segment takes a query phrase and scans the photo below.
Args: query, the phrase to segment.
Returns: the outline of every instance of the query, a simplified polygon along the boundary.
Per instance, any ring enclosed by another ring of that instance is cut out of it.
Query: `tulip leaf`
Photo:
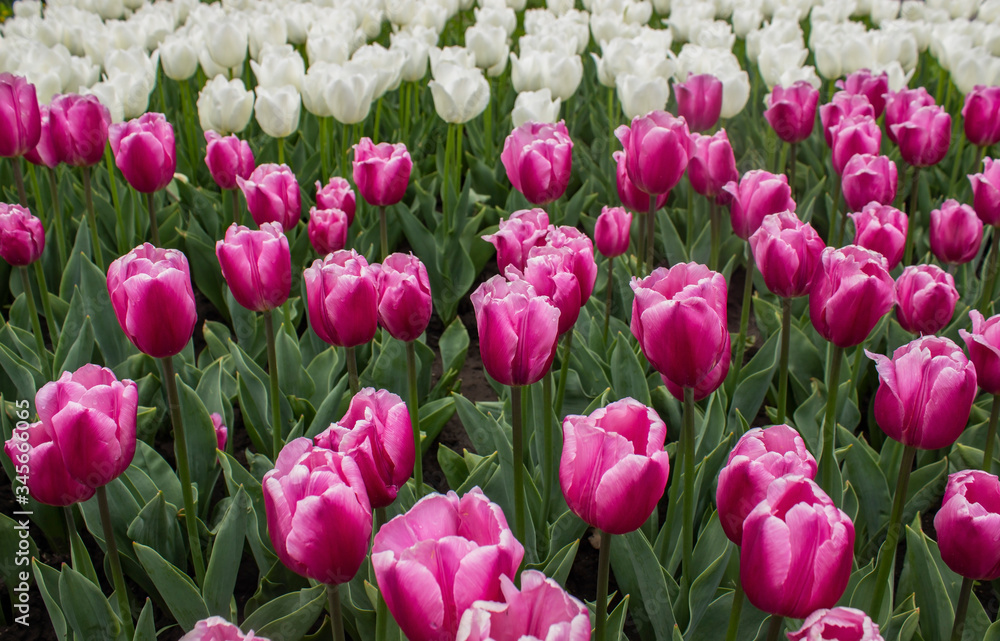
[[[468,352],[470,342],[468,333],[460,317],[456,317],[445,329],[440,338],[438,344],[442,359],[443,371],[453,370],[457,372],[462,369]]]
[[[989,626],[983,641],[1000,641],[1000,619]],[[904,641],[901,637],[900,641]]]
[[[81,281],[80,285],[85,312],[91,318],[96,340],[106,365],[113,369],[127,358],[134,351],[117,320],[108,292],[106,275],[89,259],[80,259]]]
[[[128,531],[128,537],[132,540],[152,548],[172,564],[180,565],[185,563],[186,555],[184,543],[184,538],[178,519],[178,507],[166,503],[163,492],[158,492],[155,497],[148,502],[129,526]]]
[[[918,630],[919,624],[919,609],[916,608],[914,596],[912,592],[895,610],[888,625],[881,634],[886,641],[910,641]]]
[[[286,329],[286,325],[283,324],[275,330],[276,353],[279,375],[279,384],[282,392],[287,395],[293,392],[297,395],[303,397],[310,397],[316,387],[303,366],[302,357],[297,339]]]
[[[33,399],[38,388],[45,384],[46,376],[36,368],[30,365],[3,343],[0,343],[0,365],[14,383],[19,397]]]
[[[349,383],[347,376],[342,376],[338,382],[323,399],[321,404],[317,409],[310,426],[306,433],[309,438],[314,437],[324,431],[334,422],[341,418],[341,404],[344,399],[344,395]]]
[[[190,631],[198,621],[207,618],[209,614],[207,607],[199,592],[197,587],[188,575],[166,560],[155,550],[140,543],[134,543],[133,547],[140,562],[146,570],[171,613],[185,631]]]
[[[937,639],[942,641],[950,638],[950,633],[954,618],[954,610],[950,598],[944,598],[948,593],[947,584],[934,557],[940,558],[936,544],[928,539],[921,530],[906,526],[906,551],[909,568],[914,575],[916,603],[921,612],[922,636],[927,639]]]
[[[148,477],[157,491],[162,491],[167,502],[179,507],[183,504],[183,500],[180,482],[174,470],[159,453],[144,441],[137,440],[136,452],[127,474],[133,469],[141,471]]]
[[[312,626],[323,610],[326,603],[326,585],[321,584],[281,596],[260,607],[244,620],[241,628],[244,632],[255,631],[255,636],[271,639],[271,641],[298,641]]]
[[[690,619],[687,628],[689,637],[693,631],[711,603],[727,568],[734,547],[724,544],[715,548],[716,550],[721,549],[722,553],[700,574],[693,580],[688,596]]]
[[[921,466],[913,471],[909,481],[906,501],[903,513],[902,522],[907,523],[911,521],[918,512],[930,512],[939,505],[945,489],[949,468],[949,459],[942,459],[932,464]]]
[[[30,575],[29,564],[32,558],[38,558],[38,549],[33,539],[30,535],[30,530],[24,527],[25,522],[30,529],[30,522],[27,518],[20,524],[4,514],[0,514],[0,558],[6,559],[4,563],[0,563],[0,575],[10,594],[12,604],[19,601],[13,589],[23,581],[22,575]],[[22,540],[26,544],[21,546]]]
[[[677,230],[666,208],[656,211],[657,227],[660,233],[661,244],[658,248],[667,259],[668,264],[685,263],[691,260],[688,247]],[[647,239],[647,242],[655,242],[655,234],[653,238]],[[646,217],[644,216],[639,219],[644,222]]]
[[[132,641],[156,641],[156,632],[153,613],[152,601],[147,597],[136,623],[134,636]]]
[[[455,400],[449,396],[419,406],[420,428],[423,435],[421,443],[422,453],[426,454],[431,448],[434,442],[446,424],[456,412]]]
[[[611,378],[613,394],[616,400],[628,397],[632,398],[647,406],[651,404],[650,396],[645,373],[627,337],[622,334],[618,334],[611,357]]]
[[[736,429],[736,413],[737,409],[746,417],[755,417],[759,411],[778,365],[780,332],[775,332],[767,340],[760,349],[742,369],[731,400],[727,422],[728,427],[732,431]]]
[[[853,433],[840,426],[838,430],[840,443],[848,445],[844,458],[844,477],[865,500],[859,503],[859,518],[855,525],[858,539],[862,542],[870,541],[882,530],[888,519],[892,501],[887,480],[879,464],[877,454],[861,439],[855,437]]]
[[[190,216],[184,239],[185,255],[189,257],[189,270],[195,286],[220,312],[228,317],[224,292],[227,289],[215,251],[216,242],[202,227],[194,216]],[[189,186],[184,191],[192,191]],[[218,235],[223,237],[224,231]]]
[[[80,572],[95,585],[100,587],[100,583],[89,553],[86,548],[83,541],[78,532],[74,530],[71,537],[71,559],[73,568]]]
[[[227,307],[232,318],[233,342],[238,344],[246,358],[255,359],[263,353],[266,347],[266,338],[264,334],[263,321],[258,314],[243,307],[236,301],[226,286],[225,292]]]
[[[257,451],[268,452],[272,449],[269,428],[270,421],[267,417],[267,405],[268,391],[263,382],[263,372],[249,358],[240,346],[230,341],[230,351],[239,374],[238,380],[239,390],[238,397],[242,416],[252,442]]]
[[[606,632],[608,640],[617,639],[627,639],[623,633],[625,620],[628,613],[628,604],[631,596],[626,594],[614,609],[608,615],[606,626]]]
[[[230,604],[243,552],[247,519],[250,508],[250,498],[241,486],[231,501],[228,509],[216,533],[202,591],[208,609],[211,614],[225,617],[229,614]]]
[[[63,564],[58,582],[60,603],[68,624],[78,639],[116,639],[121,631],[121,623],[111,606],[108,600],[97,586],[84,576],[67,565]]]
[[[264,502],[261,482],[252,475],[231,455],[227,453],[220,453],[220,464],[223,469],[229,495],[233,496],[239,492],[241,488],[245,491],[251,500],[252,518],[248,520],[248,526],[246,532],[247,540],[259,569],[262,573],[266,573],[276,561],[267,531]]]
[[[667,641],[674,624],[674,616],[670,605],[668,587],[659,563],[648,541],[638,530],[627,534],[614,536],[611,545],[611,566],[620,589],[635,601],[632,618],[640,635],[643,640]],[[610,536],[603,532],[601,536]]]
[[[31,563],[36,585],[41,595],[57,638],[61,641],[68,639],[68,627],[65,615],[59,600],[59,585],[60,573],[54,569],[39,561],[37,557],[33,557]]]
[[[191,480],[198,488],[198,492],[207,502],[211,495],[214,483],[218,475],[217,458],[217,438],[214,426],[208,411],[198,394],[182,380],[178,379],[177,384],[183,427],[187,439],[188,459]],[[207,513],[202,508],[207,506],[199,506],[200,513]]]
[[[136,561],[127,533],[129,526],[139,514],[140,506],[134,496],[126,487],[121,477],[106,484],[113,532],[120,553],[133,561]],[[103,550],[107,548],[97,500],[96,496],[79,504],[82,513],[88,530]]]

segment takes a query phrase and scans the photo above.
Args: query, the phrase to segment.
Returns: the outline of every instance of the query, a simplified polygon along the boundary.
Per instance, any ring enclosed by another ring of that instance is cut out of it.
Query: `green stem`
[[[27,266],[21,266],[18,271],[21,273],[22,285],[27,305],[30,319],[40,362],[44,371],[47,368],[48,359],[41,327],[33,294],[28,271]]]
[[[54,315],[49,297],[47,284],[43,269],[40,260],[36,260],[33,264],[37,283],[48,330],[52,345],[54,351],[58,345],[60,331]]]
[[[984,455],[982,469],[990,474],[992,465],[992,454],[996,437],[998,418],[1000,415],[1000,394],[994,394],[986,441],[984,449]]]
[[[523,462],[524,458],[523,443],[522,408],[526,386],[511,386],[512,418],[512,439],[515,527],[515,535],[518,540],[524,542],[525,528],[525,503],[523,473]]]
[[[951,176],[949,182],[948,191],[945,193],[954,194],[956,184],[962,164],[962,157],[967,140],[963,132],[958,135],[959,139]]]
[[[204,584],[205,568],[197,523],[197,507],[193,494],[189,468],[185,428],[184,428],[174,370],[170,357],[160,359],[163,367],[164,379],[174,432],[175,458],[181,486],[184,508],[184,518],[198,586]]]
[[[332,623],[331,632],[333,641],[345,641],[344,627],[339,594],[339,584],[327,584],[328,605]]]
[[[278,164],[284,164],[285,160],[284,159],[285,153],[284,144],[285,138],[281,137],[277,139],[277,148]]]
[[[31,181],[33,192],[35,199],[35,208],[37,217],[42,220],[46,220],[44,213],[44,208],[36,172],[35,173],[34,165],[29,162],[27,165],[29,177]]]
[[[649,198],[649,208],[647,222],[647,237],[646,256],[647,274],[653,270],[655,246],[656,219],[655,215],[656,211],[656,195],[652,194]]]
[[[62,210],[58,194],[58,187],[54,168],[49,168],[48,171],[50,192],[53,205],[53,218],[56,235],[60,269],[63,269],[68,260],[67,245],[62,217]]]
[[[73,535],[76,531],[76,527],[73,512],[72,513],[73,506],[72,504],[62,508],[62,510],[66,527],[68,547],[72,555],[72,549]],[[79,569],[73,564],[74,569]]]
[[[239,199],[237,194],[237,190],[229,190],[231,198],[231,205],[233,221],[236,225],[240,225],[240,214]]]
[[[125,638],[131,638],[134,630],[128,594],[122,571],[121,563],[112,525],[110,510],[105,486],[99,486],[96,491],[99,509],[107,551],[107,555],[110,563],[115,591],[119,606],[122,624],[125,631]]]
[[[380,140],[379,136],[380,124],[382,108],[383,98],[380,97],[376,102],[376,106],[372,136],[373,142],[377,144]]]
[[[709,199],[710,205],[711,239],[710,250],[709,269],[714,271],[718,269],[721,238],[721,217],[717,202],[713,197]]]
[[[737,578],[733,596],[733,600],[730,615],[726,636],[726,641],[736,641],[743,604],[745,599],[741,583]]]
[[[326,180],[330,176],[328,155],[329,151],[329,117],[319,117],[320,135],[321,163],[323,180]]]
[[[690,248],[694,247],[695,240],[694,217],[694,188],[688,183],[687,194],[686,230],[686,237],[687,243]]]
[[[456,201],[457,206],[457,197],[462,193],[462,175],[463,153],[463,141],[464,125],[458,123],[455,144],[455,157],[454,162]]]
[[[407,376],[408,380],[410,418],[413,434],[415,451],[414,472],[414,477],[416,488],[416,494],[419,499],[423,494],[422,449],[419,419],[419,402],[417,384],[417,372],[415,346],[413,341],[407,341],[406,346]]]
[[[840,218],[840,222],[838,231],[837,236],[837,246],[841,246],[844,241],[846,232],[847,221],[849,217],[848,212],[844,212],[844,215]]]
[[[974,582],[974,580],[969,578],[964,578],[963,581],[958,602],[955,613],[955,617],[951,635],[951,641],[961,641],[965,625],[965,621]]]
[[[695,499],[694,494],[694,459],[695,455],[694,444],[695,437],[694,424],[695,405],[693,388],[684,388],[684,403],[683,424],[681,438],[684,455],[683,467],[684,487],[682,534],[682,573],[689,585],[692,580],[693,560],[693,532]]]
[[[189,80],[179,81],[182,91],[182,109],[184,116],[184,122],[183,129],[186,136],[191,174],[190,178],[192,185],[197,185],[197,177],[198,173],[197,166],[199,154],[199,150],[196,135],[196,122],[199,120],[193,112],[193,102]],[[161,78],[161,89],[162,87],[162,76]]]
[[[915,166],[912,180],[908,216],[908,232],[906,237],[904,257],[902,265],[904,267],[911,263],[915,243],[914,238],[917,226],[917,205],[919,189],[919,184],[920,168]]]
[[[834,246],[838,246],[842,238],[836,238],[837,226],[837,218],[841,197],[841,188],[840,181],[834,180],[835,184],[834,199],[832,207],[829,216],[828,245]]]
[[[784,424],[786,415],[787,405],[788,363],[790,342],[791,298],[782,298],[782,317],[779,370],[778,402],[776,424]]]
[[[282,448],[283,444],[280,405],[280,392],[278,376],[278,367],[276,353],[275,336],[271,309],[263,312],[267,345],[267,353],[270,382],[272,422],[272,447],[273,457],[275,461]]]
[[[487,104],[484,116],[484,135],[486,150],[486,162],[490,165],[493,154],[493,135],[492,131],[493,111],[493,105],[495,93],[493,78],[489,78],[490,94],[491,97]]]
[[[740,373],[742,368],[745,351],[749,321],[753,287],[753,277],[755,270],[755,263],[749,252],[749,244],[746,251],[746,265],[739,334],[737,339],[736,356],[733,362],[734,376],[734,381],[738,382]]]
[[[792,198],[794,201],[795,195],[795,183],[797,144],[795,143],[790,144],[790,149],[787,162],[786,171],[788,178]]]
[[[450,230],[450,219],[452,207],[450,206],[451,196],[451,163],[453,154],[455,131],[455,125],[449,124],[447,128],[445,150],[444,165],[442,179],[442,203],[443,207],[442,218],[442,223],[446,232]]]
[[[819,464],[821,475],[823,489],[829,493],[833,491],[829,481],[832,477],[832,471],[836,464],[834,455],[836,427],[836,409],[841,365],[843,358],[844,348],[834,345],[831,354],[829,374],[827,381],[827,403],[823,431],[823,442]]]
[[[545,462],[543,473],[544,479],[542,490],[542,509],[540,523],[547,523],[549,511],[551,504],[551,495],[558,482],[556,475],[558,465],[555,459],[554,434],[556,427],[553,420],[552,407],[552,374],[551,370],[543,376],[543,397],[542,410],[544,414],[543,421],[544,436],[543,441],[543,458]]]
[[[608,588],[610,569],[610,553],[613,534],[598,530],[601,540],[599,552],[597,584],[596,615],[594,641],[606,641],[607,633],[606,629],[608,610]]]
[[[28,201],[23,179],[22,171],[20,165],[21,161],[20,157],[11,158],[12,169],[18,193],[19,201],[22,207],[28,208]]]
[[[387,225],[386,210],[385,206],[380,206],[379,209],[380,234],[381,254],[381,260],[385,260],[389,253],[389,247],[387,233]]]
[[[97,227],[97,222],[93,204],[92,193],[91,173],[89,167],[83,167],[82,171],[84,184],[85,202],[87,210],[88,224],[90,228],[92,247],[92,252],[96,266],[104,273],[105,269],[100,244]]]
[[[606,305],[603,332],[603,339],[605,343],[607,342],[611,309],[613,301],[613,269],[614,257],[609,257],[608,262],[608,274],[606,292]]]
[[[769,626],[766,638],[766,641],[777,641],[779,638],[781,630],[783,626],[783,617],[771,614]]]
[[[153,246],[160,247],[160,238],[154,198],[154,192],[150,192],[146,194],[147,208],[149,217],[150,231]]]
[[[557,418],[562,416],[561,412],[564,400],[567,380],[573,335],[572,328],[566,332],[566,336],[564,340],[564,347],[560,369],[560,377],[557,384],[556,397],[554,411]]]
[[[109,145],[105,150],[105,162],[108,173],[109,184],[109,188],[116,213],[116,219],[121,227],[123,224],[123,214],[121,206],[120,199],[117,189],[117,181],[115,177],[113,156]],[[134,232],[132,237],[128,239],[127,247],[131,247],[135,245],[134,240]],[[85,168],[85,175],[89,172],[89,168]],[[103,268],[99,263],[99,267]],[[124,235],[124,228],[122,232]]]
[[[1000,232],[1000,227],[993,227],[991,240],[992,244],[988,261],[985,267],[987,272],[987,276],[981,296],[978,308],[980,312],[985,316],[990,316],[989,310],[993,301],[993,292],[998,270],[1000,266]]]
[[[901,522],[912,465],[916,454],[916,447],[906,446],[901,460],[886,539],[879,554],[875,586],[871,606],[868,611],[874,618],[878,618],[886,587],[896,555],[896,549],[901,527]]]
[[[357,394],[360,388],[357,367],[356,355],[354,346],[350,346],[345,348],[349,380],[349,384],[352,396]]]

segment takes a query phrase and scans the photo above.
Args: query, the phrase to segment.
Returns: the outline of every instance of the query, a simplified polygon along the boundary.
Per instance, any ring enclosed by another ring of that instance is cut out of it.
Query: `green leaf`
[[[0,514],[0,556],[5,561],[0,564],[0,577],[11,593],[12,602],[18,602],[12,590],[24,580],[24,575],[30,575],[29,565],[32,558],[38,558],[38,549],[30,534],[30,521],[26,518],[21,524],[3,514]],[[27,545],[21,550],[20,541],[26,541]]]
[[[694,580],[691,585],[688,595],[690,618],[687,628],[689,636],[711,604],[727,568],[733,547],[720,541],[709,548],[713,552],[722,550]],[[712,514],[711,523],[719,524],[717,513]],[[704,537],[700,537],[697,548],[701,548],[703,542],[708,540]],[[721,524],[716,528],[721,532]],[[694,567],[700,567],[696,563]]]
[[[470,342],[468,333],[460,317],[456,317],[446,328],[442,334],[438,343],[443,365],[443,371],[453,370],[457,372],[461,370],[466,358]]]
[[[62,641],[67,639],[68,626],[65,616],[59,601],[59,585],[60,573],[41,562],[36,558],[32,558],[32,568],[37,586],[48,611],[50,620],[57,637]],[[28,614],[23,612],[24,619],[28,621]],[[23,614],[15,612],[15,618]]]
[[[81,281],[80,285],[85,312],[91,319],[96,340],[106,365],[113,368],[120,364],[134,351],[117,320],[108,293],[106,275],[89,259],[81,258],[80,264],[81,272]]]
[[[1000,619],[991,625],[988,629],[983,641],[1000,641]]]
[[[206,605],[211,614],[228,618],[230,614],[230,605],[243,552],[247,519],[250,511],[250,500],[242,485],[229,503],[229,508],[216,533],[202,591]]]
[[[649,407],[651,401],[645,373],[627,337],[619,333],[615,342],[615,346],[611,357],[611,375],[612,389],[616,399],[631,397]]]
[[[156,632],[153,613],[152,601],[147,597],[135,626],[135,632],[133,637],[133,641],[156,641]]]
[[[79,533],[73,530],[71,540],[71,556],[72,566],[79,571],[97,586],[100,587],[99,579],[89,554]]]
[[[38,388],[45,384],[46,376],[36,368],[30,365],[7,346],[0,342],[0,365],[13,382],[20,397],[33,399]]]
[[[255,635],[275,641],[297,641],[303,637],[323,611],[327,598],[325,585],[321,584],[316,586],[281,596],[260,607],[247,617],[241,626],[243,632],[255,631]]]
[[[620,589],[637,602],[633,609],[632,618],[640,635],[644,640],[669,641],[668,636],[674,625],[674,616],[670,605],[668,589],[663,572],[650,544],[638,530],[627,534],[614,536],[611,545],[611,566]],[[610,536],[603,532],[601,536]]]
[[[539,570],[548,577],[556,581],[561,585],[565,585],[567,579],[575,559],[579,544],[579,540],[577,539],[555,552],[547,562],[528,567]]]
[[[623,633],[624,624],[628,611],[628,605],[630,596],[626,595],[613,610],[609,613],[606,625],[607,639],[626,639]]]
[[[184,544],[184,536],[178,521],[178,511],[176,506],[167,503],[163,492],[159,492],[146,504],[128,527],[128,537],[133,541],[151,547],[172,564],[183,564],[186,560],[186,552]]]
[[[198,494],[208,500],[218,473],[216,452],[218,443],[213,423],[207,409],[198,394],[177,376],[177,385],[183,424],[187,441],[188,459],[191,481],[198,487]],[[174,425],[175,431],[179,427]]]
[[[116,639],[121,631],[121,624],[107,599],[98,587],[87,578],[64,563],[60,572],[59,585],[60,603],[69,625],[79,639]]]
[[[210,613],[196,586],[186,573],[167,561],[153,549],[136,542],[133,546],[137,557],[149,575],[171,613],[185,631],[190,631],[198,621],[208,617]]]
[[[729,411],[727,422],[731,430],[735,425],[737,409],[744,417],[753,417],[757,415],[778,365],[780,331],[771,335],[761,348],[740,372],[740,377],[735,389]]]

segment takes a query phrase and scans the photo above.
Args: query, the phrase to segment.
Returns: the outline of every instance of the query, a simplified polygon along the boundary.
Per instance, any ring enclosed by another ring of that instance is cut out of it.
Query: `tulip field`
[[[1000,116],[1000,0],[62,0],[0,3],[0,465],[0,639],[32,641],[620,641],[1000,641]]]

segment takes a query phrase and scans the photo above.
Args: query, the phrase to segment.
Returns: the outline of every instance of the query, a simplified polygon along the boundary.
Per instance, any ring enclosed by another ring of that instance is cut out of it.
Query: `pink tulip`
[[[647,194],[658,195],[668,193],[679,182],[693,153],[693,147],[686,122],[663,111],[654,111],[644,116],[633,118],[631,127],[623,125],[616,129],[615,134],[623,145],[628,178],[641,191]]]
[[[372,340],[377,329],[378,299],[377,274],[368,264],[365,258],[352,249],[338,251],[316,260],[304,271],[303,282],[306,289],[308,313],[310,325],[319,337],[328,344],[346,347],[362,345]]]
[[[1000,87],[976,85],[971,93],[966,94],[964,104],[961,112],[966,137],[973,144],[982,147],[987,147],[1000,142]]]
[[[277,556],[286,567],[301,575],[326,584],[344,584],[354,577],[367,555],[372,528],[372,514],[362,473],[350,456],[315,446],[309,438],[297,438],[286,444],[278,456],[273,469],[265,474],[262,483],[268,532]]]
[[[851,210],[858,211],[872,201],[885,205],[891,205],[896,197],[898,176],[896,164],[886,156],[867,154],[860,154],[850,157],[843,169],[841,188],[845,201]]]
[[[42,166],[50,168],[54,168],[61,162],[53,143],[50,117],[48,105],[40,105],[39,109],[40,117],[40,134],[38,142],[34,148],[24,153],[24,158],[36,166]]]
[[[890,91],[886,96],[885,123],[886,136],[894,143],[898,141],[893,127],[908,120],[913,113],[922,107],[935,105],[934,99],[923,86],[912,89],[905,88],[897,92]]]
[[[237,176],[236,183],[245,196],[248,208],[255,222],[258,226],[268,222],[279,222],[284,230],[289,231],[298,223],[301,213],[301,196],[296,176],[287,165],[265,163],[255,168],[247,179]]]
[[[399,488],[403,486],[413,473],[415,450],[410,415],[406,405],[399,396],[386,390],[379,390],[369,387],[361,390],[353,396],[346,414],[314,439],[315,445],[339,452],[351,457],[359,467],[372,508],[388,507],[395,500]]]
[[[563,120],[556,124],[529,122],[514,129],[506,139],[501,157],[508,178],[515,189],[523,194],[528,201],[536,205],[543,205],[558,200],[566,190],[571,173],[573,144]]]
[[[625,151],[614,151],[612,156],[616,163],[616,171],[617,191],[622,205],[627,209],[637,212],[648,212],[650,199],[649,195],[639,189],[629,178],[627,171],[627,163]],[[656,196],[655,205],[656,210],[662,209],[669,195],[669,191]]]
[[[234,224],[227,229],[224,239],[216,242],[216,252],[222,273],[233,296],[240,305],[252,311],[261,312],[272,310],[282,305],[289,298],[291,285],[291,259],[288,241],[283,233],[280,223],[263,223],[258,231]]]
[[[496,248],[498,268],[500,272],[504,273],[510,264],[522,271],[531,248],[544,245],[549,225],[549,219],[547,213],[542,209],[537,209],[520,210],[513,213],[505,220],[501,218],[498,231],[491,235],[482,236],[482,239],[493,244]]]
[[[83,96],[75,94],[68,94],[55,97],[48,106],[49,124],[49,132],[52,148],[58,161],[75,167],[92,166],[103,160],[106,144],[109,138],[109,129],[111,118],[108,108],[93,95]],[[162,127],[157,125],[150,128],[158,138],[162,135],[159,131]],[[145,150],[145,146],[135,148],[140,154]],[[156,144],[150,144],[149,148],[155,152]],[[173,169],[166,181],[172,178]],[[139,162],[154,162],[139,159]]]
[[[224,190],[235,190],[237,186],[237,178],[248,179],[255,168],[255,162],[253,154],[248,143],[240,139],[235,135],[223,137],[214,131],[205,131],[205,138],[207,143],[205,161],[214,180],[219,187]]]
[[[178,354],[187,344],[193,334],[197,318],[188,262],[184,254],[178,250],[157,248],[147,242],[112,262],[107,272],[107,288],[116,317],[124,333],[140,351],[155,358],[165,358]]]
[[[863,611],[847,607],[839,607],[831,609],[820,609],[815,611],[807,617],[798,631],[787,633],[788,641],[824,641],[828,639],[837,639],[837,641],[884,641],[879,631],[879,626]]]
[[[356,210],[356,199],[355,194],[348,181],[342,177],[334,176],[329,179],[327,185],[323,186],[316,180],[316,210],[335,209],[340,209],[347,215],[348,225],[353,222]]]
[[[506,574],[499,576],[503,602],[477,601],[462,615],[456,641],[514,641],[533,639],[559,641],[590,641],[591,630],[588,610],[582,602],[571,596],[554,580],[535,570],[525,570],[520,575],[521,591]]]
[[[835,345],[844,348],[860,344],[865,340],[876,324],[893,306],[895,295],[894,282],[888,272],[886,259],[880,254],[855,245],[850,245],[839,249],[827,247],[824,251],[809,297],[810,318],[814,327],[821,336]]]
[[[307,230],[310,242],[317,253],[324,255],[342,250],[346,246],[348,229],[350,222],[348,215],[341,209],[318,209],[314,207],[310,209]]]
[[[1000,226],[1000,163],[990,158],[983,158],[984,168],[982,173],[967,176],[972,186],[973,200],[973,208],[984,225]]]
[[[963,264],[973,259],[979,251],[983,235],[983,222],[969,205],[959,203],[953,199],[947,199],[939,208],[930,212],[929,238],[932,253],[942,262],[948,264]]]
[[[838,174],[842,175],[849,160],[854,156],[860,154],[878,155],[881,141],[881,130],[874,119],[868,116],[844,118],[837,126],[831,128],[832,146],[832,163]]]
[[[217,448],[220,450],[224,450],[228,439],[228,429],[223,423],[223,417],[218,413],[211,413],[210,415],[216,435],[217,443]]]
[[[780,85],[775,85],[768,99],[768,108],[764,113],[764,117],[781,140],[791,144],[804,141],[811,135],[814,125],[819,97],[819,91],[807,82],[799,80],[787,88]]]
[[[4,72],[0,76],[0,157],[18,157],[35,148],[39,140],[41,128],[39,107],[35,87],[23,77]]]
[[[734,181],[727,183],[722,189],[731,196],[730,213],[733,230],[740,238],[747,240],[759,227],[765,216],[785,211],[795,212],[796,204],[791,197],[791,191],[786,176],[782,174],[776,175],[763,170],[751,170],[743,175],[738,184]]]
[[[973,310],[969,312],[972,323],[972,332],[967,332],[964,328],[959,330],[959,334],[966,344],[970,359],[974,365],[979,387],[989,394],[1000,394],[1000,315],[993,316],[986,320],[978,310]]]
[[[632,214],[621,207],[610,207],[604,206],[596,222],[594,232],[594,242],[599,252],[603,255],[610,258],[624,254],[627,250],[629,245]]]
[[[828,147],[833,147],[833,137],[832,130],[839,126],[842,121],[846,119],[869,117],[874,118],[874,108],[865,96],[850,94],[844,91],[840,91],[835,94],[830,102],[819,107],[820,119],[825,141]]]
[[[524,556],[524,548],[515,538],[499,506],[491,502],[477,486],[461,498],[455,493],[426,495],[407,512],[383,525],[375,537],[372,553],[372,562],[378,585],[389,610],[409,641],[452,641],[456,638],[462,614],[477,601],[497,601],[502,598],[501,577],[513,578]]]
[[[1000,541],[997,536],[1000,526],[1000,479],[996,476],[980,470],[966,470],[950,474],[941,507],[935,516],[934,523],[942,559],[951,570],[966,578],[984,581],[1000,578]]]
[[[874,414],[879,426],[889,437],[906,445],[922,449],[936,449],[950,446],[959,436],[966,425],[977,390],[976,369],[957,345],[945,337],[925,336],[904,345],[895,350],[891,359],[881,354],[866,353],[876,364],[880,382],[874,401]]]
[[[726,348],[729,339],[726,308],[727,288],[724,277],[703,265],[689,263],[676,265],[669,269],[659,267],[643,280],[633,279],[631,285],[635,295],[632,308],[631,329],[648,361],[656,370],[679,386],[694,388],[713,371],[722,359],[728,359],[730,355]]]
[[[896,316],[901,326],[908,332],[920,334],[937,334],[951,321],[959,296],[953,276],[935,265],[907,266],[896,282]]]
[[[498,274],[485,282],[470,296],[476,315],[481,355],[484,367],[489,375],[502,384],[513,386],[529,385],[540,380],[549,369],[554,358],[557,342],[560,311],[548,297],[538,295],[534,288],[525,280],[508,281]]]
[[[675,82],[673,86],[677,102],[679,116],[683,118],[692,132],[703,132],[709,130],[715,126],[721,113],[723,86],[722,82],[712,74],[689,75],[686,82]]]
[[[592,294],[597,276],[597,265],[594,256],[593,243],[589,237],[577,228],[563,225],[558,227],[550,226],[545,239],[545,246],[529,249],[529,258],[539,252],[547,251],[546,247],[554,249],[563,249],[569,251],[572,257],[572,271],[576,275],[580,290],[580,296],[581,304],[585,304]]]
[[[788,475],[799,475],[814,479],[817,471],[817,463],[797,431],[788,425],[775,425],[765,429],[753,428],[743,435],[730,453],[727,464],[720,472],[716,495],[716,501],[721,524],[728,538],[738,546],[742,543],[744,519],[767,495],[767,489],[775,479]]]
[[[110,125],[108,130],[110,143],[117,166],[131,186],[141,193],[151,193],[164,189],[173,178],[176,168],[176,148],[173,128],[162,113],[148,112],[136,119]]]
[[[886,95],[889,91],[888,75],[885,71],[875,76],[869,69],[863,69],[850,74],[845,79],[836,81],[836,86],[850,94],[864,96],[872,106],[874,111],[873,117],[878,118],[883,114],[886,104]]]
[[[907,215],[890,205],[881,205],[876,202],[871,202],[862,211],[848,214],[856,228],[854,244],[879,253],[887,260],[887,269],[892,270],[898,265],[903,256],[908,226]]]
[[[589,525],[611,534],[624,534],[638,529],[649,517],[663,493],[669,474],[669,458],[664,449],[667,427],[654,410],[631,398],[625,398],[598,409],[588,416],[570,415],[563,420],[564,442],[559,471],[560,484],[564,498],[572,511]]]
[[[16,467],[25,466],[28,490],[32,496],[42,503],[62,506],[89,499],[97,488],[106,485],[119,476],[129,467],[135,453],[138,393],[136,384],[130,380],[119,381],[109,369],[88,363],[72,373],[64,371],[58,380],[47,383],[36,393],[35,404],[40,420],[25,429],[17,429],[4,448]]]
[[[749,513],[743,524],[740,567],[740,578],[747,598],[756,608],[775,615],[801,619],[818,609],[833,607],[845,591],[851,572],[855,534],[854,525],[813,480],[803,476],[784,476],[774,480],[767,489],[765,498]]]
[[[890,127],[896,139],[903,160],[916,167],[928,167],[936,164],[944,158],[948,151],[951,138],[951,116],[940,106],[926,106],[913,111],[907,120]]]
[[[547,297],[559,310],[558,334],[561,335],[572,329],[579,315],[583,303],[580,297],[580,287],[577,277],[572,271],[573,255],[571,250],[544,247],[533,250],[522,272],[511,266],[507,268],[505,275],[509,281],[522,280],[530,284],[539,296]]]
[[[720,130],[711,136],[692,134],[694,153],[690,159],[687,170],[689,180],[693,189],[704,197],[714,199],[716,203],[723,204],[729,197],[723,190],[726,184],[740,180],[733,151],[724,128]]]
[[[43,226],[41,220],[31,214],[29,210],[19,205],[13,204],[0,203],[0,258],[14,266],[21,266],[28,265],[39,259],[44,249],[45,237]]]
[[[731,338],[727,335],[723,349],[723,356],[718,363],[693,389],[693,397],[696,402],[706,398],[720,387],[728,375],[731,364]],[[684,400],[684,388],[661,374],[661,378],[669,393],[680,402]]]
[[[377,274],[378,292],[378,316],[380,324],[387,330],[392,337],[405,342],[416,340],[426,329],[432,313],[432,299],[428,273],[423,263],[413,254],[393,253],[382,262]]]
[[[252,630],[244,636],[239,627],[218,616],[213,616],[197,622],[191,631],[181,637],[179,641],[269,641],[263,637],[255,636]]]
[[[412,161],[404,143],[384,143],[374,144],[370,138],[364,137],[354,146],[353,179],[365,201],[374,206],[391,206],[401,201],[408,185],[412,167]]]
[[[769,291],[783,298],[796,298],[808,294],[815,275],[821,264],[821,255],[826,245],[811,225],[800,221],[794,212],[787,211],[765,216],[758,229],[748,240],[757,266]]]

